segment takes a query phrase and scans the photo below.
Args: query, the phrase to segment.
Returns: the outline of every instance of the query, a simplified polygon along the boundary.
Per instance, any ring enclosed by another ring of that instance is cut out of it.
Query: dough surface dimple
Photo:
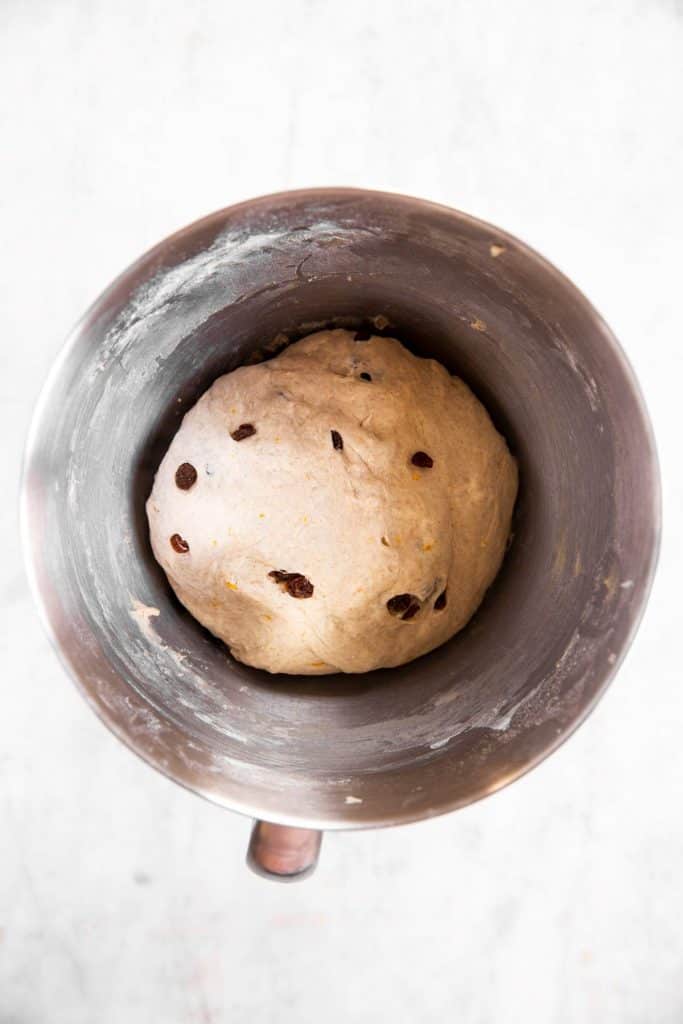
[[[517,488],[517,465],[485,410],[466,385],[434,361],[415,357],[396,340],[379,336],[358,342],[350,331],[332,329],[306,337],[270,361],[240,368],[218,379],[186,415],[157,472],[147,508],[153,551],[181,602],[243,662],[273,672],[312,674],[359,672],[402,664],[440,645],[466,624],[498,571],[505,550]]]

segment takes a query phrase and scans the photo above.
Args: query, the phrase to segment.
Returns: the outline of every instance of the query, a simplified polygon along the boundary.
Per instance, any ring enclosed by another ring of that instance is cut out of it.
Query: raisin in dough
[[[442,644],[468,622],[498,570],[504,553],[517,489],[516,463],[483,407],[466,385],[435,361],[417,358],[395,340],[333,329],[308,336],[266,363],[240,368],[218,379],[184,418],[158,470],[147,507],[153,551],[181,602],[205,627],[228,644],[236,659],[271,672],[314,674],[365,671],[402,664]]]

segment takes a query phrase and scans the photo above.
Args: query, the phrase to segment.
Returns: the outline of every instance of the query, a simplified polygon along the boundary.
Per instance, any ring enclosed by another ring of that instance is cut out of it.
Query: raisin
[[[170,544],[177,553],[186,553],[190,551],[189,545],[180,534],[176,533],[170,537]]]
[[[295,574],[295,578],[286,582],[285,588],[290,595],[295,598],[303,599],[312,597],[314,590],[313,584],[304,576],[300,574]]]
[[[436,599],[434,606],[434,610],[442,610],[446,607],[447,603],[447,591],[445,588],[441,593]]]
[[[365,372],[361,372],[359,376],[361,380],[367,381],[371,381],[372,379],[371,375],[369,373]]]
[[[267,575],[279,584],[284,584],[286,591],[293,597],[301,599],[310,598],[314,592],[314,586],[305,576],[299,573],[293,573],[280,570],[273,570]]]
[[[178,467],[175,474],[175,482],[178,488],[184,490],[189,490],[195,483],[197,479],[197,472],[195,468],[192,464],[185,462]]]
[[[387,607],[390,613],[394,615],[402,614],[409,606],[413,596],[409,594],[401,594],[393,597],[387,601]]]
[[[399,616],[404,620],[410,619],[419,611],[421,604],[418,598],[412,594],[406,593],[397,595],[387,601],[387,608],[391,615]]]
[[[354,341],[368,341],[372,337],[371,330],[364,328],[360,328],[354,335]]]
[[[421,605],[418,599],[414,599],[411,603],[408,608],[401,617],[403,621],[412,619],[417,613],[420,609]]]
[[[422,451],[416,451],[411,458],[411,463],[416,466],[422,468],[432,468],[434,463],[432,457]]]
[[[231,432],[231,438],[237,442],[252,436],[256,433],[256,429],[252,424],[246,423],[240,425],[235,431]]]
[[[291,573],[281,570],[273,570],[268,573],[269,577],[273,579],[278,583],[284,583],[291,579],[299,575],[295,573]]]
[[[334,449],[339,451],[343,450],[344,446],[343,438],[339,432],[335,430],[331,430],[331,435],[333,447]]]

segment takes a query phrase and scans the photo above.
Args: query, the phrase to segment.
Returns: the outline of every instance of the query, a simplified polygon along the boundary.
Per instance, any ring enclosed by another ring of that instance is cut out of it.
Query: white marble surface
[[[2,370],[2,706],[0,717],[0,1024],[207,1024],[297,1021],[572,1024],[667,1024],[683,1020],[681,976],[683,899],[681,604],[683,479],[680,433],[683,350],[679,304],[683,236],[683,8],[679,0],[606,0],[416,3],[314,2],[61,2],[4,0],[0,38],[0,250]],[[289,187],[347,183],[418,194],[466,209],[519,234],[550,257],[584,289],[618,333],[640,377],[658,434],[665,493],[665,534],[658,579],[641,632],[612,689],[577,735],[542,767],[494,798],[440,820],[399,830],[327,837],[319,873],[305,885],[280,887],[251,877],[241,865],[248,824],[184,792],[136,760],[91,715],[57,665],[32,608],[18,550],[15,497],[23,436],[40,383],[72,322],[112,276],[159,238],[205,212],[255,194]]]

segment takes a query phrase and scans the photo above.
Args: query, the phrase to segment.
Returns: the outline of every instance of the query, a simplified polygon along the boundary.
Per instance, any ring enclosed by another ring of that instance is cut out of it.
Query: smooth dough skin
[[[435,361],[415,357],[396,340],[333,329],[308,336],[268,362],[241,368],[218,379],[186,415],[158,470],[147,508],[153,551],[181,602],[205,627],[228,644],[236,659],[274,673],[357,673],[404,663],[442,644],[467,623],[499,569],[507,541],[517,489],[517,465],[482,405],[464,383]]]

